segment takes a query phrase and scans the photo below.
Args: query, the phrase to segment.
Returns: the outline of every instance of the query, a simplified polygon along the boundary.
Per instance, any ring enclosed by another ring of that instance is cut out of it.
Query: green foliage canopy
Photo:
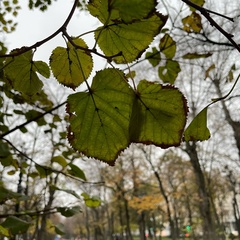
[[[132,143],[154,144],[163,148],[180,145],[183,140],[188,141],[206,140],[211,136],[207,126],[207,107],[202,110],[185,130],[188,113],[187,100],[180,90],[173,86],[181,70],[179,61],[175,58],[177,50],[177,45],[170,32],[163,28],[169,18],[157,11],[157,0],[131,0],[127,1],[117,0],[90,0],[86,7],[89,13],[98,19],[101,26],[94,30],[94,45],[91,49],[82,37],[72,37],[68,35],[67,26],[80,2],[75,0],[71,11],[67,19],[55,33],[31,46],[15,49],[8,53],[4,43],[0,41],[0,74],[1,90],[5,93],[5,97],[13,100],[14,104],[37,104],[41,110],[37,111],[31,110],[24,112],[17,110],[13,113],[25,116],[27,122],[9,130],[4,118],[4,114],[0,114],[0,157],[2,166],[12,166],[18,170],[18,162],[11,156],[10,149],[11,145],[4,137],[18,129],[23,133],[27,132],[26,125],[34,121],[40,127],[48,123],[42,119],[46,114],[51,113],[55,110],[43,89],[44,84],[41,77],[50,78],[51,72],[59,83],[75,90],[84,83],[87,87],[87,91],[79,91],[69,95],[66,104],[66,111],[69,115],[68,122],[69,126],[67,135],[69,142],[75,151],[90,157],[99,159],[113,166],[120,153]],[[191,13],[182,20],[182,29],[188,33],[199,33],[202,29],[202,18],[194,9],[200,10],[205,1],[191,1]],[[66,43],[65,47],[56,47],[49,58],[49,63],[34,60],[35,49],[39,47],[61,33]],[[146,59],[153,67],[157,68],[159,79],[146,79],[136,80],[130,65]],[[27,229],[31,223],[10,215],[0,227],[0,233],[6,236],[11,236]],[[83,181],[87,180],[83,170],[60,155],[52,158],[52,163],[58,164],[64,174]],[[46,166],[35,164],[36,172],[31,173],[31,177],[47,178],[51,174],[60,172]],[[111,66],[96,72],[93,79],[89,79],[94,68],[93,58],[94,54],[103,58]],[[29,1],[29,8],[37,7],[43,11],[53,2],[46,0]],[[70,208],[57,208],[58,212],[67,217],[76,214],[82,210],[77,206]],[[85,193],[82,196],[87,206],[95,207],[100,205],[100,200]],[[7,201],[9,197],[19,200],[22,195],[14,194],[2,186],[3,192],[0,197],[0,201]],[[2,31],[9,32],[13,30],[12,22],[6,21],[6,14],[0,14],[0,21],[4,26]],[[212,54],[187,53],[182,59],[208,58]],[[52,186],[52,190],[65,192],[79,198],[76,192]],[[158,46],[150,47],[157,35],[161,36]],[[4,6],[9,13],[18,14],[8,7],[9,2],[4,0]],[[18,1],[13,1],[14,9],[19,10]],[[55,116],[54,123],[62,120]],[[3,106],[4,99],[0,99],[0,106]],[[53,122],[50,129],[57,127]],[[12,170],[9,175],[16,170]]]

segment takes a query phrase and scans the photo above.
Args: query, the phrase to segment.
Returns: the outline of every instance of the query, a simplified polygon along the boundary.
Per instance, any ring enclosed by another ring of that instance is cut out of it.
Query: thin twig
[[[94,182],[84,181],[76,177],[66,173],[62,171],[57,170],[50,167],[39,164],[20,150],[15,146],[14,145],[13,143],[8,140],[4,138],[2,139],[7,142],[14,150],[24,157],[32,162],[37,166],[42,168],[47,171],[50,171],[55,173],[65,175],[63,176],[68,177],[77,181],[81,182],[83,184],[90,184],[97,185],[106,183],[104,182]]]
[[[213,27],[214,27],[226,37],[232,44],[235,48],[236,49],[240,52],[240,47],[233,39],[233,35],[228,33],[209,15],[209,11],[215,14],[217,13],[208,10],[194,3],[189,0],[182,0],[183,2],[199,11],[210,23]],[[234,20],[225,16],[224,17],[232,21]],[[218,15],[222,17],[223,17],[223,15],[219,14]]]
[[[66,104],[66,101],[62,103],[47,111],[27,121],[19,125],[18,125],[12,129],[11,129],[8,131],[4,133],[0,134],[0,139],[1,139],[6,136],[15,131],[23,127],[24,127],[30,123],[36,121],[40,119],[46,115],[52,113],[52,112]]]
[[[79,2],[79,0],[75,0],[71,10],[67,18],[61,27],[56,31],[52,34],[46,38],[28,47],[25,46],[15,50],[14,52],[8,54],[0,55],[0,58],[11,57],[18,56],[30,50],[35,49],[39,47],[55,37],[65,29],[67,29],[66,28],[70,21]]]

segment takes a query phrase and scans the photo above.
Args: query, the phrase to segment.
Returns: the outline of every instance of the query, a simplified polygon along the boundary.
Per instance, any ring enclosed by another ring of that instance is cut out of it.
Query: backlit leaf
[[[161,60],[161,56],[159,50],[158,52],[157,48],[153,47],[151,52],[147,52],[146,55],[146,59],[148,59],[148,60],[153,67],[155,67],[159,64]]]
[[[65,216],[66,217],[71,217],[81,212],[81,207],[79,206],[76,206],[72,207],[61,207],[57,208],[57,211],[61,213],[61,215]]]
[[[0,225],[0,236],[3,236],[10,237],[10,235],[8,229],[7,229]]]
[[[81,196],[83,196],[86,206],[91,207],[96,207],[100,206],[101,202],[101,201],[98,197],[94,196],[90,197],[87,193],[82,193]]]
[[[45,177],[49,175],[54,171],[50,169],[50,168],[46,166],[36,165],[36,168],[41,178],[47,178]]]
[[[108,5],[109,1],[107,0],[101,0],[103,1],[95,0],[89,0],[88,6],[87,6],[89,11],[92,16],[97,17],[104,25],[108,20],[109,22],[109,15],[112,13],[108,11],[110,10],[109,9]]]
[[[206,107],[195,117],[187,128],[184,133],[184,140],[188,142],[189,141],[202,141],[206,140],[210,138],[210,132],[207,126],[207,110],[208,108]]]
[[[11,235],[14,235],[27,232],[27,231],[30,226],[32,224],[21,219],[14,216],[11,216],[7,218],[6,219],[1,225],[8,230]]]
[[[70,115],[70,124],[68,138],[74,149],[88,156],[102,160],[110,164],[114,164],[116,158],[120,152],[128,146],[130,142],[129,135],[129,124],[134,93],[127,83],[123,72],[115,69],[106,69],[96,73],[96,75],[93,79],[91,89],[87,92],[80,92],[69,96],[67,110]]]
[[[85,181],[87,180],[85,175],[83,171],[84,170],[82,170],[77,166],[74,164],[70,163],[68,166],[72,169],[67,170],[69,171],[67,172],[73,176],[77,177],[84,180]]]
[[[176,50],[176,43],[169,34],[165,34],[163,38],[160,41],[160,45],[159,45],[161,52],[167,57],[165,58],[171,59],[175,56]]]
[[[169,83],[174,84],[175,81],[177,77],[179,72],[181,71],[180,67],[179,62],[172,60],[167,60],[166,62],[166,66],[160,66],[158,69],[158,73],[161,80],[165,83]]]
[[[200,54],[195,52],[196,53],[188,53],[183,56],[184,59],[191,59],[206,58],[212,56],[212,53],[209,52],[209,53]]]
[[[64,235],[65,233],[64,228],[65,228],[63,223],[58,223],[58,224],[54,226],[56,234],[60,235]]]
[[[198,13],[194,12],[192,14],[182,19],[183,26],[183,30],[187,32],[194,32],[199,33],[202,29],[201,17]]]
[[[4,72],[5,75],[7,79],[13,87],[16,90],[28,96],[32,96],[41,91],[43,84],[41,80],[39,78],[37,74],[38,73],[47,78],[50,77],[50,72],[49,68],[47,64],[41,61],[33,61],[33,55],[31,51],[27,52],[13,58],[8,58],[5,63]]]
[[[31,120],[36,119],[37,124],[40,126],[46,125],[47,124],[44,118],[45,117],[40,117],[39,119],[39,116],[42,116],[42,112],[37,111],[32,109],[25,113],[25,116],[28,121]]]
[[[194,3],[199,6],[203,6],[205,2],[205,0],[191,0],[192,3]],[[192,11],[196,11],[196,9],[190,6],[190,10]]]
[[[73,46],[69,41],[66,48],[62,47],[58,47],[54,49],[50,57],[50,65],[53,73],[56,79],[62,84],[73,89],[77,87],[88,78],[91,72],[93,67],[93,63],[92,58],[89,52],[83,50],[78,48],[77,46],[81,47],[86,49],[88,48],[84,40],[80,39],[74,39],[74,43],[76,46]]]
[[[130,24],[121,23],[117,24],[110,24],[110,25],[98,28],[95,32],[95,39],[105,55],[110,56],[121,55],[113,58],[116,63],[124,63],[131,62],[139,58],[153,40],[156,35],[159,34],[161,29],[164,25],[167,19],[166,17],[160,14],[155,14],[147,19],[137,20]]]
[[[51,159],[51,162],[54,163],[54,162],[60,164],[58,165],[62,166],[62,168],[65,168],[67,165],[68,164],[66,160],[63,156],[59,155],[60,156],[56,156]]]
[[[216,68],[215,64],[213,64],[206,70],[205,74],[205,78],[206,80],[209,76],[210,78],[210,72]]]
[[[50,187],[54,190],[56,190],[60,191],[65,192],[72,195],[78,199],[80,199],[80,196],[74,191],[70,189],[61,189],[56,186],[52,186]]]
[[[138,91],[138,95],[135,101],[135,105],[133,109],[133,113],[131,123],[131,140],[134,142],[139,142],[147,144],[153,144],[165,148],[172,146],[178,146],[181,141],[183,131],[185,126],[187,113],[188,110],[186,100],[180,91],[172,86],[163,86],[158,83],[149,82],[143,79],[139,84],[137,89]]]
[[[110,9],[115,9],[119,11],[119,16],[125,23],[129,23],[135,20],[141,19],[142,18],[146,18],[154,11],[157,4],[157,1],[155,0],[133,0],[129,1],[117,0],[112,0],[110,7]]]

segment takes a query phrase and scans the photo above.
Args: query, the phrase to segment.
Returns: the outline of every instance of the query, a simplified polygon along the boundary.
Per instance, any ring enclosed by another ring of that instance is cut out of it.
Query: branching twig
[[[50,171],[55,173],[65,175],[63,176],[68,177],[75,180],[80,182],[84,184],[93,184],[95,185],[100,184],[104,184],[104,182],[92,182],[84,181],[76,177],[66,173],[62,171],[57,170],[50,167],[39,164],[20,150],[15,146],[14,145],[13,143],[8,140],[4,138],[2,139],[7,142],[14,150],[24,157],[32,162],[37,166],[42,168],[47,171]]]
[[[71,10],[67,18],[61,27],[56,31],[52,34],[46,38],[28,47],[25,46],[20,48],[13,52],[9,54],[0,55],[0,58],[9,57],[19,56],[20,55],[30,50],[35,49],[39,47],[52,39],[57,36],[57,35],[65,30],[71,19],[77,6],[79,2],[79,0],[75,0]]]
[[[53,112],[54,111],[59,108],[66,104],[66,101],[62,103],[47,111],[27,121],[15,127],[4,133],[0,134],[0,139],[1,139],[6,136],[15,131],[23,127],[24,127],[30,123],[36,121],[40,119],[46,115]]]
[[[0,219],[2,218],[6,218],[12,216],[14,216],[19,217],[28,215],[30,216],[34,216],[45,215],[57,213],[57,212],[56,208],[53,208],[49,209],[45,209],[34,211],[32,211],[28,212],[30,211],[18,212],[12,213],[0,214]]]
[[[189,0],[182,0],[183,2],[199,11],[210,23],[213,27],[214,27],[228,39],[232,44],[235,48],[236,49],[240,52],[240,47],[233,39],[233,35],[228,33],[209,15],[209,12],[220,16],[228,19],[229,20],[233,21],[233,19],[220,14],[218,14],[212,11],[210,11],[194,3]]]

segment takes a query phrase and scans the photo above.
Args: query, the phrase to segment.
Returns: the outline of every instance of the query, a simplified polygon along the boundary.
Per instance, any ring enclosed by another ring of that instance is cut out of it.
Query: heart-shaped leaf
[[[120,152],[128,146],[130,142],[129,133],[129,125],[132,108],[134,93],[128,84],[122,71],[114,69],[105,69],[97,73],[93,80],[91,88],[88,92],[80,92],[69,96],[67,111],[70,115],[70,124],[68,138],[73,148],[86,155],[92,157],[102,160],[110,164],[114,164],[116,158]]]
[[[186,122],[186,118],[188,110],[186,100],[183,95],[179,90],[172,86],[163,86],[158,83],[149,82],[143,79],[138,86],[138,94],[135,100],[132,117],[131,124],[131,140],[134,142],[139,142],[147,144],[153,144],[165,148],[172,146],[177,146],[181,143],[182,135]]]

